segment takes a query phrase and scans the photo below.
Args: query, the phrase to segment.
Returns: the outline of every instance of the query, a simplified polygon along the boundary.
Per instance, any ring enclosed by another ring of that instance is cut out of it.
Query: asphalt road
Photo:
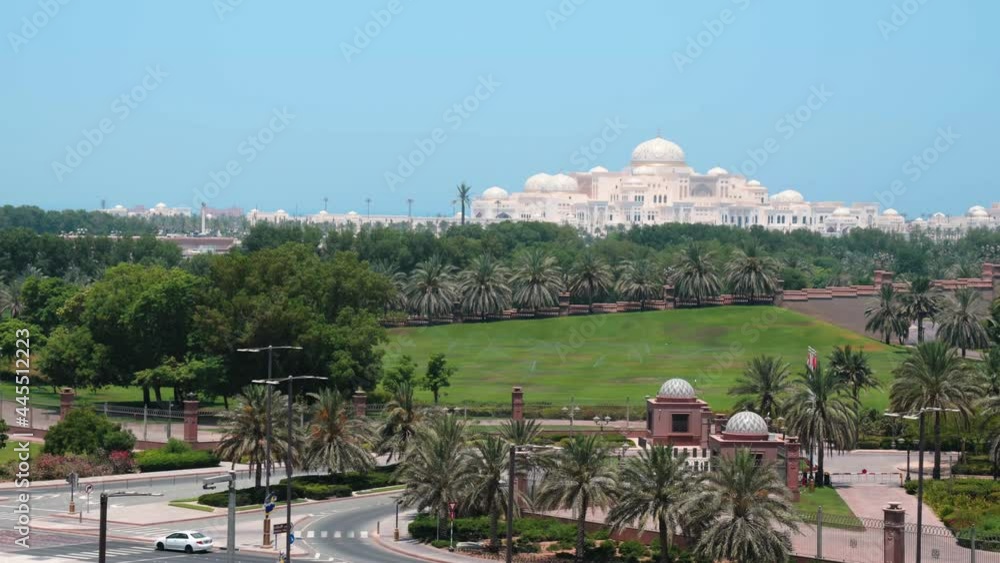
[[[35,536],[29,549],[17,548],[8,551],[18,563],[41,562],[93,562],[98,560],[98,538],[79,535],[47,532]],[[209,553],[186,554],[181,552],[157,552],[151,542],[142,543],[113,540],[108,540],[107,545],[107,560],[111,563],[168,562],[179,563],[189,562],[196,563],[225,563],[227,554],[223,551],[216,551]],[[237,553],[236,560],[242,563],[274,563],[276,558],[272,556],[241,554]]]
[[[331,561],[339,563],[421,563],[421,560],[407,557],[388,551],[375,544],[371,537],[376,531],[376,522],[392,517],[395,512],[395,495],[380,495],[331,503],[325,511],[317,512],[309,522],[297,530],[297,537],[301,538],[302,545],[313,553],[309,556],[299,560],[322,561]],[[382,529],[383,541],[391,541],[392,529]]]

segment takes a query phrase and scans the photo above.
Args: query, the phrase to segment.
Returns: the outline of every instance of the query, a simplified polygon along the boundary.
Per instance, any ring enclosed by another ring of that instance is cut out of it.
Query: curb
[[[411,552],[395,547],[391,544],[382,542],[380,535],[376,534],[371,536],[370,536],[374,541],[374,543],[384,550],[412,558],[430,562],[433,563],[453,563],[455,562],[434,558],[420,554],[415,554]]]
[[[80,484],[85,485],[90,484],[94,485],[116,483],[135,480],[163,480],[181,477],[194,477],[224,473],[230,471],[221,466],[214,468],[205,468],[188,473],[172,473],[168,472],[138,473],[123,475],[100,477],[86,477],[81,479]],[[31,490],[54,488],[65,488],[69,486],[66,482],[58,480],[31,482]],[[8,490],[20,490],[11,482],[0,484],[0,492]]]

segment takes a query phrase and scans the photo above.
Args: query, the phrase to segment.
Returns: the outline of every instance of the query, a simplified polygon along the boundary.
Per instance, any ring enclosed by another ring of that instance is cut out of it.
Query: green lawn
[[[99,407],[106,402],[125,406],[142,407],[142,390],[138,387],[131,387],[109,386],[97,390],[89,389],[77,389],[75,404]],[[58,408],[60,401],[59,395],[50,386],[32,385],[30,389],[30,404],[37,407]],[[6,379],[0,383],[0,398],[9,402],[15,399],[15,387],[12,381]],[[173,389],[168,387],[162,389],[162,396],[165,401],[173,398]],[[222,399],[218,398],[215,402],[202,404],[202,408],[222,407]]]
[[[797,505],[798,512],[808,515],[816,515],[818,507],[822,506],[824,518],[830,517],[835,521],[841,521],[845,519],[856,521],[856,516],[846,503],[840,496],[834,487],[820,487],[810,492],[807,486],[799,489],[800,490],[800,499]]]
[[[16,441],[8,439],[6,446],[0,450],[0,466],[16,459],[17,459],[17,454],[14,450],[17,445]],[[42,444],[31,442],[29,446],[30,459],[37,460],[40,455],[41,457]]]
[[[441,399],[446,403],[480,402],[509,403],[511,386],[522,385],[525,389],[525,400],[566,404],[573,397],[582,404],[609,403],[623,404],[627,397],[635,407],[647,395],[654,395],[663,381],[673,377],[685,377],[714,409],[730,409],[735,399],[727,393],[748,359],[757,354],[782,355],[797,374],[805,361],[807,346],[813,346],[825,357],[835,345],[850,344],[868,351],[873,368],[883,383],[891,378],[891,370],[905,352],[852,332],[787,309],[771,307],[721,307],[711,308],[440,326],[391,330],[385,363],[390,367],[402,353],[415,358],[421,374],[431,353],[443,352],[458,371]],[[885,388],[862,394],[864,406],[882,409],[888,404]],[[421,391],[420,400],[429,400],[431,394]]]

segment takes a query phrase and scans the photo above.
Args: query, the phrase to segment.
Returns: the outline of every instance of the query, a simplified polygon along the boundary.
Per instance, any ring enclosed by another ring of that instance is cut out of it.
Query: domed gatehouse
[[[767,462],[775,464],[775,469],[784,480],[794,499],[798,501],[799,471],[799,444],[797,438],[783,435],[776,432],[772,432],[768,421],[757,413],[747,410],[735,413],[726,422],[721,416],[717,417],[716,424],[718,430],[709,437],[711,456],[733,456],[738,449],[748,449],[758,459],[759,463]]]

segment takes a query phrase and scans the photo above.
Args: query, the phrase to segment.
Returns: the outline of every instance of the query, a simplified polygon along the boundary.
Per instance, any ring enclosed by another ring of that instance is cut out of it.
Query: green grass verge
[[[824,522],[824,526],[853,528],[863,526],[861,522],[846,503],[840,496],[835,487],[820,487],[810,492],[807,487],[800,489],[800,499],[797,505],[797,510],[805,516],[816,517],[818,507],[822,507]]]
[[[18,455],[15,449],[17,446],[16,442],[12,440],[8,440],[6,445],[7,446],[0,450],[0,465],[16,460]],[[29,444],[29,452],[31,460],[37,460],[42,453],[42,444],[33,442]],[[13,432],[17,430],[10,430]]]
[[[189,509],[204,512],[215,512],[215,508],[202,505],[195,503],[176,501],[169,501],[168,506]]]
[[[89,405],[99,408],[106,402],[122,406],[143,407],[141,388],[131,387],[109,386],[97,390],[89,389],[76,389],[75,405]],[[31,389],[31,405],[41,407],[58,408],[60,401],[58,393],[49,386],[33,385]],[[14,385],[11,380],[0,381],[0,393],[5,401],[12,401],[15,396]],[[223,408],[223,401],[219,398],[212,402],[204,403],[199,407],[206,409]],[[162,396],[166,401],[173,397],[173,388],[163,388]]]
[[[731,408],[737,399],[727,393],[749,359],[758,354],[780,355],[792,365],[793,373],[800,372],[810,345],[826,356],[837,344],[863,347],[878,378],[885,384],[891,379],[891,371],[905,353],[902,348],[888,346],[867,337],[790,310],[772,307],[732,307],[725,307],[468,324],[390,330],[390,341],[386,347],[386,366],[392,366],[403,353],[412,356],[422,372],[431,353],[445,353],[450,364],[458,369],[442,398],[443,403],[486,402],[509,404],[511,386],[524,385],[526,401],[550,402],[557,405],[567,404],[573,395],[581,404],[611,402],[623,405],[627,397],[638,410],[645,395],[654,395],[664,380],[674,377],[686,378],[715,410]],[[862,393],[863,406],[881,410],[887,406],[886,384],[880,389]],[[419,399],[430,401],[430,393],[422,390]]]
[[[354,491],[354,496],[361,496],[378,493],[391,491],[402,490],[406,489],[406,485],[400,484],[377,488],[358,491]]]

